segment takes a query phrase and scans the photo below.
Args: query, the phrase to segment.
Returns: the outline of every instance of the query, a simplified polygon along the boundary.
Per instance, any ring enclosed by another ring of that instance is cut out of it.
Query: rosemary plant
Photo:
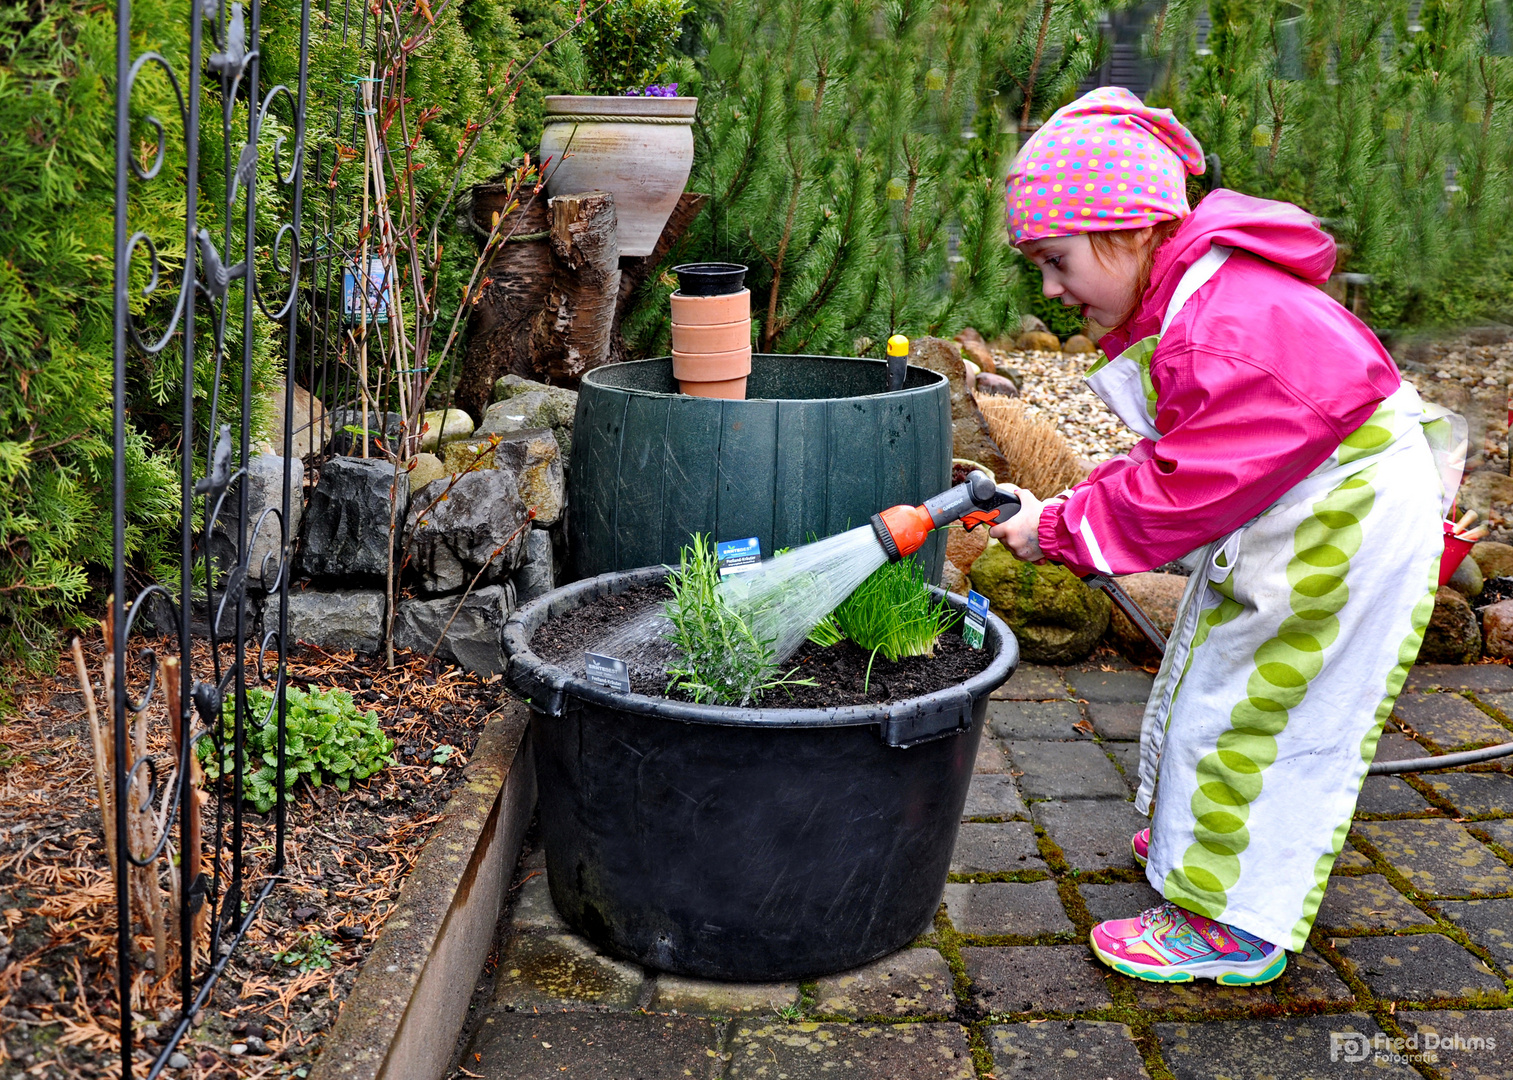
[[[813,684],[813,680],[793,678],[796,668],[779,676],[770,642],[759,639],[745,619],[717,594],[720,578],[713,544],[697,533],[680,554],[680,565],[666,580],[674,595],[665,608],[672,627],[668,635],[678,654],[675,667],[670,665],[668,690],[681,689],[699,703],[743,706],[756,704],[765,692],[774,688]]]

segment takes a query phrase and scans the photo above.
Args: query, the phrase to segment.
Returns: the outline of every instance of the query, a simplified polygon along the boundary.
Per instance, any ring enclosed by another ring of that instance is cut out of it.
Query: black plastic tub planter
[[[794,980],[849,969],[901,948],[930,926],[941,897],[991,693],[1011,675],[1018,662],[1017,641],[1004,623],[990,614],[985,644],[992,657],[986,669],[961,685],[898,703],[825,709],[743,708],[701,705],[604,689],[532,654],[530,640],[544,623],[603,597],[664,579],[666,566],[605,574],[564,586],[519,609],[504,627],[508,684],[532,706],[531,734],[538,774],[539,810],[551,895],[571,927],[611,954],[663,971],[698,977],[746,981]],[[954,594],[946,599],[959,612],[965,602]]]

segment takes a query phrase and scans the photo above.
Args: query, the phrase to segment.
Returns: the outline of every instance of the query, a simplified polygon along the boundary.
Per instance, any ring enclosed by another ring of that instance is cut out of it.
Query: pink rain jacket
[[[1234,530],[1256,516],[1322,463],[1401,383],[1396,366],[1372,333],[1346,309],[1319,289],[1335,265],[1335,242],[1293,207],[1220,189],[1208,195],[1155,255],[1150,284],[1134,317],[1099,343],[1113,357],[1133,342],[1159,332],[1167,304],[1185,271],[1216,242],[1236,249],[1214,277],[1190,298],[1162,337],[1151,361],[1160,441],[1142,439],[1129,453],[1100,464],[1065,503],[1046,507],[1039,522],[1039,542],[1046,557],[1085,575],[1094,569],[1093,558],[1078,531],[1086,517],[1113,574],[1137,572],[1160,566]]]

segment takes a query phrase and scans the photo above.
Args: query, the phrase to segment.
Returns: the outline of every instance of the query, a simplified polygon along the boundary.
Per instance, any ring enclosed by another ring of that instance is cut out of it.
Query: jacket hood
[[[1336,244],[1313,215],[1290,203],[1261,199],[1219,188],[1206,196],[1182,223],[1175,234],[1156,251],[1152,267],[1151,282],[1134,317],[1118,330],[1110,331],[1099,344],[1115,356],[1132,342],[1158,331],[1166,305],[1185,271],[1216,243],[1243,250],[1276,265],[1313,286],[1324,284],[1335,266]]]

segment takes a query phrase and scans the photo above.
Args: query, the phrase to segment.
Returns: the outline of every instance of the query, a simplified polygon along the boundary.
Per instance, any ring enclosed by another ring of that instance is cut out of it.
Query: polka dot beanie
[[[1149,108],[1125,88],[1107,87],[1092,91],[1057,111],[1045,126],[1033,134],[1016,159],[1007,180],[1008,227],[1014,243],[1081,233],[1145,227],[1164,220],[1181,219],[1190,213],[1185,190],[1187,173],[1202,174],[1205,164],[1201,146],[1170,110]]]

